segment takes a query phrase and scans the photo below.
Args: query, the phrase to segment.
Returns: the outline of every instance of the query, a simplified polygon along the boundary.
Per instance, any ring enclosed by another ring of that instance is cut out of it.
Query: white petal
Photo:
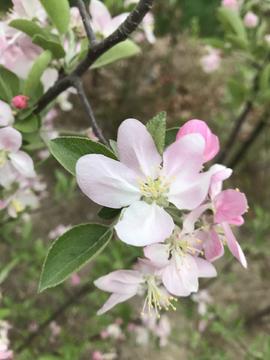
[[[11,160],[12,165],[24,176],[28,178],[33,178],[37,175],[36,174],[34,170],[34,166],[33,161],[30,156],[26,153],[22,151],[18,151],[15,153],[11,153],[9,156]]]
[[[100,205],[115,208],[120,208],[131,204],[141,198],[141,194],[138,181],[134,172],[123,164],[117,161],[98,154],[92,154],[83,156],[79,159],[76,165],[76,173],[78,185],[85,194],[92,200]]]
[[[155,202],[151,205],[150,205],[143,201],[139,201],[132,204],[124,213],[123,218],[115,227],[118,237],[125,243],[135,246],[144,246],[159,242],[163,242],[172,234],[174,227],[174,223],[170,215],[161,207],[157,206]]]

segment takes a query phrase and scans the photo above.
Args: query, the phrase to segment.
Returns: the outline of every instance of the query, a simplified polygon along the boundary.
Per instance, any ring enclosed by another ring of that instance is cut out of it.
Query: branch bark
[[[99,43],[89,48],[87,55],[85,56],[72,73],[63,78],[58,80],[53,87],[48,90],[38,102],[35,106],[34,114],[38,114],[50,103],[65,90],[74,85],[77,80],[82,77],[92,64],[102,55],[112,47],[125,40],[135,31],[145,16],[151,8],[153,6],[154,0],[140,0],[139,2],[127,18],[112,34]]]
[[[84,0],[77,0],[77,6],[80,12],[84,27],[89,41],[89,46],[90,48],[94,46],[98,43],[96,36],[91,26],[88,14],[87,14],[84,2],[82,1]]]
[[[101,143],[109,148],[109,145],[105,139],[100,131],[95,119],[94,116],[92,109],[88,101],[83,88],[82,82],[80,78],[78,78],[78,79],[74,84],[74,86],[77,90],[79,96],[84,107],[88,117],[90,121],[91,126],[96,137],[97,136],[99,138],[100,142]]]

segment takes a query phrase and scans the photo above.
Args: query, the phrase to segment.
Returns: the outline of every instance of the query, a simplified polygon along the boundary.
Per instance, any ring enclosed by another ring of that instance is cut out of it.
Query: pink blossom
[[[116,324],[121,325],[123,321],[119,316],[115,321]]]
[[[107,332],[106,331],[102,331],[100,334],[100,338],[103,339],[107,338],[108,336]]]
[[[205,49],[210,53],[207,55],[203,56],[200,60],[202,68],[205,73],[211,73],[215,71],[219,67],[220,61],[220,51],[218,50],[216,50],[209,46],[206,46]]]
[[[136,327],[137,326],[133,323],[129,323],[128,326],[128,330],[133,331]]]
[[[117,146],[120,162],[98,154],[85,155],[78,160],[76,167],[77,182],[82,191],[91,199],[100,205],[115,208],[128,207],[123,214],[122,218],[114,228],[122,241],[135,246],[142,246],[157,242],[162,242],[171,235],[174,228],[174,223],[170,215],[164,210],[171,202],[179,209],[194,209],[204,200],[207,194],[211,177],[211,173],[199,173],[202,167],[205,144],[204,138],[199,134],[189,134],[171,144],[165,151],[162,159],[156,148],[154,141],[144,125],[134,119],[128,119],[121,124],[118,131]],[[163,167],[159,164],[163,163]]]
[[[91,0],[89,10],[92,17],[92,25],[93,29],[95,32],[103,37],[107,37],[108,36],[116,30],[122,22],[126,19],[129,14],[130,13],[123,13],[113,18],[111,18],[111,16],[107,8],[101,1],[97,0]]]
[[[215,165],[209,170],[216,173],[212,176],[215,182],[210,184],[210,198],[202,205],[195,209],[186,216],[183,224],[184,228],[189,233],[194,230],[194,224],[200,217],[203,221],[203,225],[200,230],[196,233],[196,237],[202,241],[204,246],[206,260],[213,261],[222,256],[224,252],[222,241],[227,243],[228,247],[233,255],[241,262],[244,267],[247,267],[246,259],[242,250],[231,231],[230,224],[233,224],[238,226],[242,225],[244,221],[241,215],[245,213],[247,208],[247,201],[245,195],[235,190],[227,190],[221,191],[221,182],[231,174],[230,169],[227,169],[220,165]],[[206,216],[200,215],[209,208],[213,211],[213,215],[207,218]]]
[[[135,331],[137,336],[136,337],[136,343],[139,345],[144,345],[148,344],[149,340],[149,333],[148,329],[147,329],[143,326],[136,326]]]
[[[0,184],[4,187],[8,187],[17,179],[20,174],[28,178],[32,178],[36,176],[32,159],[28,154],[24,152],[19,150],[22,144],[22,136],[20,132],[10,127],[0,128]]]
[[[6,126],[11,125],[14,121],[14,117],[11,109],[9,105],[6,103],[0,100],[0,126]]]
[[[72,225],[68,225],[66,226],[62,224],[59,224],[55,229],[50,231],[49,236],[49,238],[53,240],[57,238],[72,228]]]
[[[160,338],[159,344],[161,348],[162,347],[166,346],[168,341],[167,339],[171,332],[171,328],[169,318],[165,315],[163,315],[160,320],[158,325],[156,327],[155,331],[156,335]]]
[[[204,332],[207,326],[207,322],[203,320],[202,319],[199,323],[198,328],[199,332]]]
[[[99,138],[95,136],[91,127],[90,127],[87,132],[87,136],[94,141],[95,141],[99,142]]]
[[[1,351],[0,349],[0,360],[11,359],[13,359],[13,351],[9,350],[5,351]]]
[[[52,321],[49,326],[52,333],[53,338],[54,337],[58,336],[61,332],[61,327],[54,321]]]
[[[37,331],[39,326],[38,325],[36,322],[32,322],[29,326],[28,328],[30,332],[36,332]]]
[[[45,161],[50,155],[51,154],[49,149],[43,149],[45,150],[40,150],[38,153],[39,158],[43,161]]]
[[[207,304],[211,304],[213,302],[213,298],[210,295],[207,290],[201,290],[196,293],[191,295],[191,299],[199,304],[198,309],[198,313],[201,315],[205,315],[205,314],[207,310]]]
[[[225,7],[229,8],[236,12],[240,11],[239,10],[239,5],[238,0],[222,0],[222,6]]]
[[[13,104],[16,108],[21,109],[26,109],[27,105],[27,102],[30,100],[29,97],[27,97],[23,95],[19,95],[15,97],[14,97],[12,101],[13,101]]]
[[[122,333],[120,326],[116,323],[112,324],[111,324],[107,327],[106,331],[107,335],[108,336],[114,339],[119,339]]]
[[[117,358],[117,354],[114,352],[112,353],[102,354],[98,351],[95,351],[92,355],[93,360],[112,360]]]
[[[252,12],[248,12],[244,18],[244,22],[245,26],[249,28],[253,28],[257,26],[259,23],[259,17]]]
[[[26,207],[31,207],[29,208],[34,209],[38,207],[39,205],[37,197],[30,189],[20,189],[15,192],[15,193],[11,195],[6,199],[4,200],[0,200],[0,210],[7,208],[7,211],[10,217],[15,218],[17,218],[18,214],[19,213],[25,210]]]
[[[81,280],[81,279],[77,273],[76,273],[72,275],[71,274],[72,284],[76,286],[76,285],[80,284]]]
[[[166,308],[170,298],[173,299],[166,290],[160,287],[161,282],[160,269],[154,265],[149,260],[139,259],[140,271],[126,270],[120,270],[109,273],[109,274],[98,279],[94,283],[98,288],[104,291],[113,293],[103,306],[97,313],[99,316],[112,308],[118,303],[123,302],[141,292],[142,290],[147,291],[147,294],[142,312],[141,314],[144,315],[145,308],[147,308],[151,318],[152,311],[150,305],[152,301],[155,306]],[[147,302],[149,306],[146,306]],[[157,307],[156,310],[158,312]]]
[[[177,296],[189,296],[191,292],[197,292],[199,286],[198,277],[215,277],[217,274],[213,265],[208,261],[193,255],[197,255],[201,252],[201,248],[196,240],[196,231],[195,235],[185,234],[185,231],[179,233],[176,226],[176,229],[169,239],[167,239],[165,244],[154,244],[147,246],[144,250],[145,256],[151,260],[156,266],[163,267],[162,272],[162,280],[164,285],[169,292]],[[170,253],[170,260],[168,257]]]
[[[40,21],[43,22],[46,20],[47,16],[46,12],[42,6],[39,0],[12,0],[14,6],[11,14],[11,18],[20,18],[25,19],[32,20],[36,18]]]
[[[192,134],[196,133],[201,134],[204,138],[205,142],[205,146],[203,162],[207,162],[211,160],[215,157],[219,150],[219,140],[217,136],[213,134],[205,122],[200,120],[195,119],[189,121],[181,127],[177,134],[176,139],[177,140],[181,139],[183,137],[188,134]]]
[[[152,14],[153,13],[148,12],[143,19],[143,20],[140,26],[144,32],[147,39],[151,44],[153,44],[157,41],[156,40],[153,30],[154,32],[154,18]]]

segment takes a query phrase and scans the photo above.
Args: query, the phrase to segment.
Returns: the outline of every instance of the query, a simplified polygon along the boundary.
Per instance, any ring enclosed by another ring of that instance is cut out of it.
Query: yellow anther
[[[180,264],[183,265],[183,263]]]
[[[141,315],[144,316],[144,314],[145,313],[141,312]]]
[[[153,308],[153,305],[151,305],[151,308]]]
[[[159,189],[162,191],[164,191],[165,188],[163,187]]]
[[[145,180],[142,180],[143,183],[145,183]]]
[[[157,165],[158,168],[161,169],[162,169],[162,166],[161,165]]]
[[[174,301],[178,301],[178,299],[176,298],[174,298]]]
[[[149,192],[151,190],[148,186],[147,189]]]
[[[196,242],[200,243],[203,242],[199,239],[195,239]]]
[[[152,171],[155,169],[152,167],[149,169]]]
[[[154,196],[156,199],[158,197],[156,193],[155,192]]]
[[[170,297],[170,300],[174,300],[174,297]]]
[[[140,170],[143,170],[143,167],[141,165]]]
[[[163,177],[161,176],[163,175],[158,175],[159,178]]]
[[[158,314],[157,318],[159,319],[160,318],[160,314]]]
[[[167,253],[169,253],[169,250],[166,250]]]
[[[175,307],[173,307],[173,310],[176,311],[178,309]]]
[[[147,176],[148,181],[150,178],[150,176]]]
[[[151,190],[153,191],[157,190],[153,187],[151,187]]]
[[[13,201],[12,199],[12,204],[15,209],[15,210],[17,213],[22,211],[26,208],[22,206],[18,201],[14,199]]]
[[[192,252],[193,255],[196,253],[194,249]]]
[[[177,178],[175,177],[177,176],[172,176],[173,179]]]
[[[170,309],[167,307],[164,309],[167,311]]]
[[[163,177],[165,180],[166,176],[166,175],[164,175]]]
[[[240,191],[239,188],[234,189],[237,191]]]
[[[155,299],[153,299],[154,304],[157,300]]]
[[[152,317],[153,314],[151,313],[150,312],[149,317]]]
[[[204,226],[201,226],[202,231],[204,228]]]
[[[139,180],[141,178],[137,177],[136,176],[136,180]]]
[[[222,242],[225,247],[226,243],[225,240],[224,242],[223,240]]]
[[[189,242],[187,241],[184,243],[187,245],[189,245]]]
[[[171,185],[171,181],[167,181],[166,183],[167,187],[170,183]]]
[[[163,307],[159,307],[159,310],[163,309],[161,308]]]
[[[150,303],[152,302],[148,301],[148,305],[152,304]]]
[[[201,251],[201,255],[204,255],[204,251]]]
[[[248,209],[251,207],[247,206],[247,210]]]
[[[193,235],[195,234],[190,234],[191,237],[195,236]]]
[[[143,186],[143,183],[141,181],[140,186]]]

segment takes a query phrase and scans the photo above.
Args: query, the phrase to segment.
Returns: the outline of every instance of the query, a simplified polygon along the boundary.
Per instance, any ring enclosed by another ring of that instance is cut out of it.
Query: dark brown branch
[[[69,299],[50,316],[46,321],[41,324],[36,332],[31,334],[27,337],[23,343],[15,352],[18,354],[20,353],[30,345],[38,335],[40,335],[52,321],[56,320],[59,316],[63,314],[67,308],[78,302],[80,298],[84,296],[88,293],[93,289],[93,285],[92,284],[88,284],[84,286],[77,293]]]
[[[84,91],[81,79],[79,78],[74,84],[74,85],[78,92],[78,94],[84,107],[88,117],[89,118],[92,129],[96,137],[97,136],[99,138],[100,142],[101,143],[109,148],[109,145],[105,139],[100,131],[95,119],[94,116],[92,109],[88,101]]]
[[[270,117],[269,110],[264,113],[261,117],[261,118],[252,132],[249,137],[247,141],[244,142],[234,157],[229,163],[228,167],[230,168],[234,168],[242,159],[250,147],[254,142],[257,138],[264,128],[268,123],[269,115]]]
[[[235,126],[232,131],[232,132],[229,137],[227,143],[225,144],[223,152],[221,152],[218,156],[216,160],[217,163],[222,164],[226,158],[237,137],[240,130],[247,116],[251,110],[253,105],[251,101],[247,101],[244,109],[237,120],[236,121]]]
[[[86,11],[85,5],[83,1],[84,0],[77,0],[77,6],[79,9],[83,23],[85,29],[89,42],[89,47],[95,46],[98,43],[97,40],[96,36],[90,24],[89,17]]]
[[[248,327],[253,325],[253,324],[258,322],[262,320],[262,318],[268,315],[270,315],[270,306],[267,306],[267,307],[263,309],[251,316],[246,319],[245,324]]]
[[[154,0],[140,0],[140,1],[127,18],[118,28],[116,31],[115,31],[108,37],[88,50],[88,52],[84,59],[79,63],[75,70],[64,78],[57,81],[55,85],[48,90],[39,101],[36,105],[35,114],[39,114],[43,109],[65,90],[74,85],[75,82],[84,75],[84,74],[89,68],[97,59],[111,48],[121,42],[125,40],[136,30],[143,19],[153,5]]]

